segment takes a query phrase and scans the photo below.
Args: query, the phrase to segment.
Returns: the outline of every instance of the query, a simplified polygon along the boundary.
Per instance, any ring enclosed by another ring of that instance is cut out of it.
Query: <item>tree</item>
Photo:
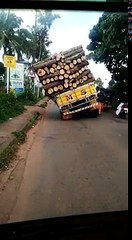
[[[26,47],[29,39],[31,39],[31,35],[27,29],[22,29],[21,27],[21,23],[23,22],[22,18],[18,17],[13,13],[12,13],[9,11],[0,11],[0,49],[2,49],[3,47],[4,53],[4,54],[15,55],[16,52],[18,55],[18,60],[22,58],[22,53],[25,53],[26,51]]]
[[[34,62],[36,58],[37,61],[45,58],[49,55],[49,51],[48,48],[51,43],[53,43],[49,40],[49,36],[48,33],[50,28],[52,24],[55,19],[59,18],[59,15],[53,14],[52,15],[52,11],[38,11],[37,9],[35,19],[35,25],[30,29],[32,34],[32,37],[30,45],[31,46],[28,51],[27,55],[33,57],[33,62]]]
[[[94,83],[95,83],[96,87],[99,86],[97,87],[102,88],[104,83],[103,82],[101,78],[97,78]]]
[[[101,63],[103,62],[112,75],[112,80],[110,83],[111,88],[116,91],[116,95],[119,96],[126,94],[128,85],[128,71],[127,67],[128,61],[128,56],[127,37],[127,33],[128,17],[126,13],[104,13],[97,24],[97,25],[94,26],[92,30],[90,30],[89,37],[91,41],[87,48],[90,51],[89,58],[91,58],[96,62]]]

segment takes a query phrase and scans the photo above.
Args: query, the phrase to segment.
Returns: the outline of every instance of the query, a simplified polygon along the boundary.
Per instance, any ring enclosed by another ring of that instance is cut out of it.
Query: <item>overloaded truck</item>
[[[90,114],[95,117],[99,116],[98,115],[98,111],[97,94],[96,89],[94,83],[94,78],[88,66],[89,64],[82,46],[80,45],[70,49],[66,51],[61,52],[50,57],[35,63],[31,65],[33,70],[36,73],[45,90],[45,94],[57,104],[60,110],[61,118],[65,120],[72,118],[73,114],[79,112],[84,111]]]

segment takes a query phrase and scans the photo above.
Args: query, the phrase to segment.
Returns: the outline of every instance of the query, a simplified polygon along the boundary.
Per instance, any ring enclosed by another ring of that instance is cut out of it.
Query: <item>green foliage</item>
[[[23,112],[24,108],[25,107],[21,104],[23,103],[18,102],[18,101],[14,95],[10,93],[8,94],[4,93],[0,93],[0,122],[2,122],[9,119],[10,118],[14,117],[19,114]]]
[[[20,131],[16,131],[11,133],[17,138],[17,139],[19,143],[23,143],[24,142],[26,137],[26,133],[22,130]]]
[[[90,32],[89,37],[91,41],[87,48],[90,51],[89,58],[91,58],[95,61],[99,63],[103,62],[112,75],[112,80],[110,84],[112,90],[119,96],[119,95],[123,95],[128,93],[128,72],[127,68],[128,58],[127,33],[128,29],[128,18],[127,13],[104,13],[97,24],[93,28]]]
[[[103,86],[103,82],[101,78],[97,78],[94,82],[96,86],[98,86],[100,88],[104,87]]]
[[[17,96],[17,100],[22,103],[25,104],[29,105],[33,105],[33,104],[37,103],[38,100],[36,94],[32,92],[33,91],[29,88],[26,88],[23,93],[18,94]]]

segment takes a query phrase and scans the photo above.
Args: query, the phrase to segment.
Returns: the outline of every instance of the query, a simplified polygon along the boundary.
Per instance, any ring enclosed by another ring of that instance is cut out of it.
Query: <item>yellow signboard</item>
[[[6,67],[15,68],[16,66],[16,60],[15,56],[5,55],[4,56],[4,67]]]

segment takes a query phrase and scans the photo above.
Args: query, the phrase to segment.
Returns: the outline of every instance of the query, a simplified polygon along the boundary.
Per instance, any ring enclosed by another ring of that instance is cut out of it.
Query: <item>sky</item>
[[[93,27],[95,25],[98,23],[99,17],[101,17],[103,12],[97,11],[99,12],[91,11],[78,11],[56,10],[52,12],[60,15],[60,18],[56,19],[55,20],[52,24],[52,25],[49,31],[49,39],[53,42],[50,46],[49,49],[51,53],[51,54],[58,53],[61,51],[67,50],[70,48],[80,45],[82,45],[84,50],[87,55],[89,53],[88,52],[86,48],[89,43],[90,43],[90,39],[88,37],[90,31]],[[104,83],[103,87],[107,87],[108,83],[111,79],[111,75],[106,68],[103,63],[101,64],[95,64],[94,60],[89,60],[89,67],[95,78],[96,78],[100,77]],[[23,18],[24,22],[22,27],[26,27],[28,25],[30,26],[34,25],[35,21],[35,11],[33,10],[15,10],[15,14]]]

